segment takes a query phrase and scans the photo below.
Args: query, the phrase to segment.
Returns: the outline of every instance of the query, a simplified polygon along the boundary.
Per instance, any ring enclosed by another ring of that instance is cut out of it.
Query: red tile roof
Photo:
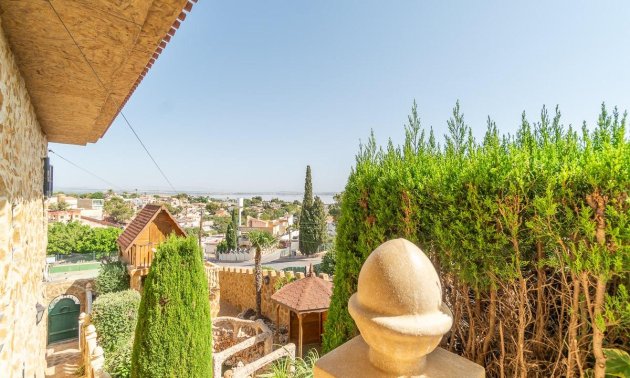
[[[312,275],[305,278],[298,280],[286,285],[272,295],[272,299],[278,303],[281,304],[298,313],[325,310],[329,308],[330,304],[330,300],[332,293],[332,283],[321,278]]]
[[[161,211],[164,211],[172,220],[181,233],[185,235],[185,233],[166,208],[160,205],[155,205],[149,204],[144,207],[136,216],[130,224],[124,230],[117,240],[117,242],[121,250],[124,251],[131,246],[140,233],[153,221]]]
[[[100,224],[105,226],[118,228],[122,228],[122,225],[120,224],[115,223],[91,217],[83,216],[82,215],[81,219],[92,223]]]

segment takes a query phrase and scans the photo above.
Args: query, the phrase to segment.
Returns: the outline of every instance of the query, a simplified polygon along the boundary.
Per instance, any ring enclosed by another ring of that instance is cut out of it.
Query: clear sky
[[[459,99],[467,121],[480,138],[490,115],[502,132],[514,132],[523,111],[536,118],[543,104],[560,107],[566,123],[595,122],[602,101],[625,110],[630,103],[630,2],[536,1],[518,3],[501,1],[222,1],[200,0],[123,110],[177,190],[238,191],[302,191],[306,164],[312,165],[314,192],[343,190],[360,141],[366,139],[373,128],[379,142],[401,142],[404,123],[414,98],[418,104],[424,126],[431,126],[442,136],[453,105]],[[163,189],[169,188],[120,117],[98,143],[86,146],[49,145],[54,151],[122,188]],[[105,188],[109,187],[51,154],[55,170],[55,187]]]

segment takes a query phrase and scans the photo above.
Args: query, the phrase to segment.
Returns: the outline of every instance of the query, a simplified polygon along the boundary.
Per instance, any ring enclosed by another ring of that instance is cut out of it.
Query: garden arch
[[[77,338],[79,334],[79,328],[78,319],[81,308],[81,304],[78,298],[73,295],[60,295],[51,302],[48,307],[48,330],[47,343],[49,344],[72,339]]]

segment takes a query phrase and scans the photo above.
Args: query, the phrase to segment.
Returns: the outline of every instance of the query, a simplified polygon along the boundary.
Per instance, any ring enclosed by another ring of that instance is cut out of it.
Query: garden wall
[[[249,268],[219,267],[219,273],[220,291],[221,301],[226,301],[241,310],[256,308],[255,281],[254,270]],[[271,297],[275,292],[274,288],[279,280],[284,280],[294,277],[300,279],[306,276],[302,273],[298,273],[270,270],[263,270],[262,310],[262,314],[271,320],[275,323],[276,319],[275,307],[272,302]],[[280,309],[280,325],[289,326],[289,311],[282,307]],[[328,274],[320,274],[318,277],[329,280]],[[266,284],[266,277],[269,277],[269,282]]]

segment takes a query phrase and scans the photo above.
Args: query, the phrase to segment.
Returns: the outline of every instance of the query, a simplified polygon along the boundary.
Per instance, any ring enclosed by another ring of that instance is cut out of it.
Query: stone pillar
[[[366,260],[359,274],[358,291],[350,298],[348,309],[361,334],[320,358],[314,367],[314,378],[401,377],[446,377],[479,378],[486,377],[484,368],[462,357],[437,347],[443,335],[449,331],[452,325],[452,313],[442,301],[442,292],[439,277],[427,256],[415,244],[403,239],[395,239],[382,244]]]
[[[93,352],[96,348],[97,344],[97,336],[95,326],[91,324],[86,327],[85,332],[85,350],[81,353],[88,358],[84,361],[85,374],[88,378],[92,376],[92,358]]]
[[[88,283],[85,288],[86,294],[86,310],[87,314],[91,314],[92,310],[93,295],[92,291],[92,287],[90,283]]]
[[[85,338],[83,334],[85,331],[86,314],[83,311],[79,316],[79,330],[78,328],[79,334],[79,351],[83,351],[85,347],[83,341]]]
[[[135,290],[139,292],[141,292],[141,270],[139,269],[129,269],[130,283],[130,288]]]
[[[91,357],[91,366],[94,373],[94,377],[102,377],[104,370],[104,363],[105,361],[104,352],[101,346],[97,346],[94,351]]]

